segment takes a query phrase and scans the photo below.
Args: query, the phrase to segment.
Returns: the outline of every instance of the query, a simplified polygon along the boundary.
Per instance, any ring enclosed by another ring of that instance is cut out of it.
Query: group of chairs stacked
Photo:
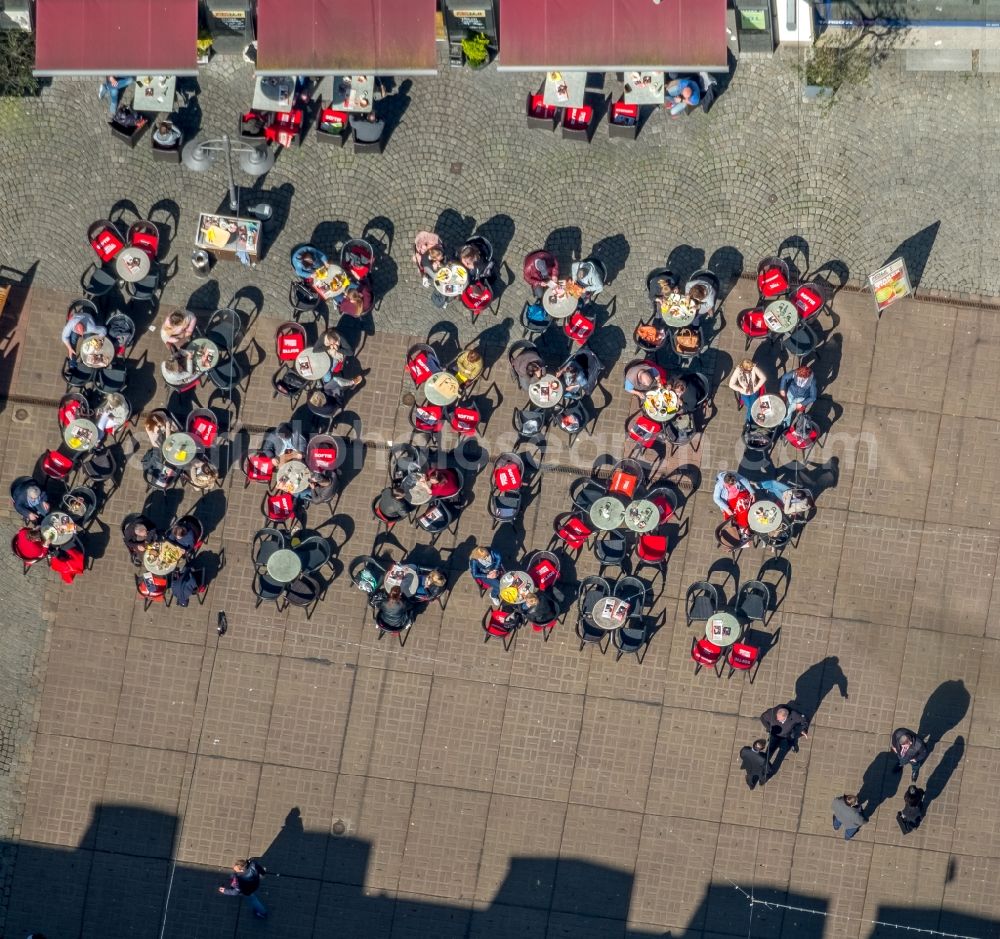
[[[254,565],[253,591],[255,596],[255,610],[265,601],[273,602],[279,613],[292,606],[303,609],[308,621],[319,603],[325,597],[330,580],[322,576],[323,568],[327,569],[331,579],[336,575],[333,546],[330,540],[316,532],[301,530],[293,535],[279,528],[266,527],[255,533],[252,544],[252,561]],[[301,567],[300,572],[291,582],[281,583],[268,574],[268,560],[278,551],[289,550],[297,554]]]
[[[174,520],[166,528],[167,534],[161,536],[156,530],[154,523],[142,513],[131,513],[124,518],[121,524],[121,534],[134,564],[140,566],[147,546],[165,541],[174,545],[182,553],[175,569],[168,575],[156,574],[148,570],[134,575],[137,595],[143,600],[145,612],[154,604],[163,604],[166,608],[171,606],[179,581],[190,580],[190,593],[198,599],[199,605],[204,603],[208,585],[207,568],[198,562],[198,553],[207,541],[204,527],[195,514],[188,514]],[[193,538],[193,547],[183,548],[176,544],[171,533],[178,527],[185,529]],[[136,525],[143,525],[147,531],[147,538],[143,544],[129,543],[129,535]]]
[[[100,491],[89,486],[63,487],[55,491],[47,491],[47,487],[37,483],[34,477],[22,476],[14,480],[10,487],[11,507],[17,511],[16,495],[29,485],[37,485],[45,494],[45,501],[70,517],[75,527],[74,533],[66,544],[57,546],[36,538],[25,539],[27,531],[38,532],[40,519],[33,521],[25,517],[25,526],[12,536],[11,547],[12,554],[22,562],[22,572],[25,576],[36,564],[44,560],[50,567],[55,559],[76,551],[84,560],[84,567],[89,568],[93,563],[87,551],[83,539],[90,525],[94,520],[103,501]]]
[[[677,494],[671,487],[664,485],[645,490],[646,472],[643,463],[626,457],[613,465],[606,483],[594,475],[578,478],[571,484],[570,493],[573,509],[556,517],[550,547],[561,545],[564,550],[578,556],[584,547],[591,548],[600,565],[599,574],[603,575],[606,569],[630,570],[633,574],[645,567],[652,567],[665,579],[669,560],[670,538],[666,526],[668,522],[680,520],[681,511]],[[660,513],[654,529],[641,533],[619,528],[600,532],[590,516],[596,502],[606,497],[613,497],[625,505],[638,498],[651,502]]]
[[[691,369],[694,363],[712,348],[718,335],[716,320],[721,301],[721,285],[716,274],[707,268],[694,271],[683,284],[678,276],[666,266],[652,270],[647,276],[646,285],[652,308],[651,318],[640,321],[632,334],[635,352],[657,360],[663,355],[665,364],[680,369]],[[664,320],[661,303],[673,294],[688,297],[696,285],[704,286],[707,300],[698,301],[699,313],[689,326],[674,326]]]
[[[331,299],[339,314],[357,319],[369,315],[375,307],[372,278],[378,255],[386,256],[391,246],[388,235],[373,227],[369,227],[365,233],[366,237],[347,239],[337,253],[340,266],[348,278],[348,289]],[[290,281],[289,300],[292,319],[298,323],[304,315],[314,321],[327,312],[323,306],[323,296],[318,292],[314,276],[301,267],[296,268],[297,259],[305,252],[311,253],[314,258],[314,270],[324,267],[328,261],[325,253],[313,245],[300,245],[292,251],[293,268],[298,275]],[[356,288],[363,298],[361,309],[344,306],[341,302],[349,288]]]
[[[158,226],[150,220],[140,219],[132,223],[124,234],[114,222],[103,218],[91,224],[87,231],[87,238],[98,259],[98,263],[85,271],[81,278],[81,284],[86,295],[91,299],[106,298],[123,285],[130,300],[142,303],[153,303],[160,288],[162,275],[159,265],[161,238]],[[147,255],[150,262],[150,272],[139,281],[124,281],[119,277],[114,265],[115,260],[125,248],[135,248]]]
[[[409,419],[412,430],[411,441],[418,434],[437,445],[441,446],[441,435],[447,425],[459,438],[472,438],[481,432],[482,418],[481,410],[472,396],[472,391],[486,372],[483,368],[474,375],[464,373],[459,366],[462,357],[473,351],[477,351],[475,340],[449,361],[441,365],[439,354],[432,345],[425,343],[413,344],[407,351],[405,357],[405,367],[416,391],[425,393],[425,383],[435,375],[444,372],[453,374],[458,386],[458,398],[446,406],[425,399],[416,401],[411,407]]]
[[[406,640],[419,612],[433,602],[437,602],[443,611],[446,606],[449,593],[447,586],[439,590],[423,592],[404,598],[405,607],[400,615],[389,618],[383,613],[383,605],[388,598],[384,581],[392,561],[387,562],[370,555],[362,555],[352,561],[349,570],[349,575],[354,586],[367,595],[377,633],[377,639],[381,640],[387,635],[395,635],[401,647],[405,646]],[[438,569],[418,565],[407,559],[402,562],[415,570],[418,580],[423,581],[429,573]]]

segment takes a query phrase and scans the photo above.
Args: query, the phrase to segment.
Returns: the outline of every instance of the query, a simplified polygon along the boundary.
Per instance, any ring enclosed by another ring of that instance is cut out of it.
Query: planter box
[[[542,94],[528,94],[526,104],[526,123],[529,128],[553,131],[558,123],[559,117],[558,109],[542,105]]]

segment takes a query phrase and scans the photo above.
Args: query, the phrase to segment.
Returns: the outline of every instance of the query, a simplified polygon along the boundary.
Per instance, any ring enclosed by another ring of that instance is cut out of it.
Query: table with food
[[[100,432],[97,426],[93,421],[83,418],[75,418],[64,428],[63,435],[64,441],[70,449],[80,452],[86,452],[97,446],[100,441]]]
[[[576,310],[584,291],[573,281],[561,281],[550,286],[544,291],[542,299],[542,306],[546,314],[553,319],[564,319],[570,316]]]
[[[56,546],[62,546],[71,541],[77,532],[77,526],[73,519],[66,512],[54,511],[46,515],[42,520],[40,524],[41,535],[46,544]]]
[[[564,391],[561,381],[555,376],[551,374],[546,374],[540,379],[530,384],[528,388],[528,393],[530,401],[537,406],[544,409],[552,408],[559,404],[563,397]]]
[[[458,263],[451,263],[441,267],[434,276],[434,287],[441,294],[448,297],[452,297],[462,293],[468,284],[469,277],[468,270],[462,265]]]
[[[274,487],[276,491],[289,493],[294,495],[302,492],[308,487],[310,472],[305,462],[298,460],[291,460],[279,466],[274,475]]]
[[[662,320],[668,327],[677,328],[683,328],[689,326],[697,316],[697,304],[693,299],[684,294],[672,293],[657,299],[657,309]]]
[[[165,540],[148,544],[143,555],[143,564],[146,570],[155,575],[164,576],[174,571],[185,555],[185,551],[171,542]]]
[[[665,423],[674,419],[680,411],[680,400],[678,396],[673,390],[660,388],[649,391],[643,396],[643,410],[647,417],[660,423]]]
[[[115,355],[115,347],[113,341],[107,336],[87,335],[81,340],[77,349],[80,361],[87,367],[93,369],[103,369],[111,364]]]

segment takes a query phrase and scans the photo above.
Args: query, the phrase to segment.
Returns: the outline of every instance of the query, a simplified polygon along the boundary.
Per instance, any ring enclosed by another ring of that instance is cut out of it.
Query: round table
[[[78,452],[87,452],[97,446],[100,441],[100,433],[97,426],[93,421],[83,418],[75,418],[63,429],[63,439],[69,448]]]
[[[759,534],[768,534],[775,531],[781,526],[783,519],[781,507],[775,502],[768,500],[758,500],[753,503],[748,512],[748,525],[751,530]]]
[[[146,570],[151,573],[158,576],[166,576],[173,572],[177,567],[183,555],[183,551],[179,549],[170,553],[171,557],[168,559],[163,558],[160,553],[161,543],[156,545],[157,549],[156,553],[152,555],[144,552],[143,557],[143,565]]]
[[[499,586],[500,591],[512,587],[516,588],[518,592],[518,603],[522,602],[526,597],[536,593],[536,587],[529,573],[522,571],[510,571],[505,573],[500,577]]]
[[[276,490],[290,493],[296,495],[304,491],[308,486],[310,473],[306,463],[300,460],[290,460],[277,468],[274,477],[274,485]]]
[[[659,526],[660,513],[658,507],[651,501],[644,499],[636,499],[627,506],[625,510],[624,521],[627,528],[632,531],[639,533],[648,533]]]
[[[194,338],[187,344],[186,349],[193,353],[192,364],[196,371],[201,372],[207,371],[214,367],[219,361],[219,351],[215,342],[207,338]]]
[[[78,353],[80,361],[90,369],[102,369],[108,367],[114,359],[115,353],[115,347],[113,341],[107,336],[86,335],[78,343]]]
[[[331,367],[332,361],[330,356],[325,350],[305,349],[297,356],[294,365],[294,370],[300,377],[312,381],[320,381]]]
[[[668,389],[654,389],[644,395],[642,404],[644,413],[651,419],[660,423],[665,423],[674,419],[680,412],[680,402],[676,393]]]
[[[416,596],[419,586],[419,575],[416,569],[411,565],[403,563],[404,564],[393,564],[387,571],[383,580],[383,585],[386,590],[395,587],[399,587],[404,596],[411,598]]]
[[[673,328],[683,328],[689,326],[697,316],[697,306],[694,301],[682,294],[672,294],[667,297],[658,300],[658,308],[660,317],[666,326]]]
[[[151,267],[151,262],[148,254],[140,248],[132,247],[126,247],[119,252],[115,259],[115,266],[117,274],[123,281],[135,283],[140,281],[150,273]]]
[[[784,420],[787,410],[785,402],[780,396],[768,394],[758,398],[752,403],[750,412],[752,421],[761,428],[770,429],[779,426]]]
[[[721,648],[727,648],[737,642],[742,634],[742,629],[736,617],[729,613],[723,612],[716,612],[706,621],[705,636],[708,641]]]
[[[551,374],[546,374],[539,380],[529,385],[528,394],[530,401],[537,406],[544,409],[554,408],[563,398],[564,390],[561,381],[555,376]]]
[[[345,270],[337,264],[329,262],[315,269],[310,279],[313,287],[324,299],[333,299],[344,293],[350,284],[350,279]]]
[[[589,513],[590,520],[598,529],[607,531],[619,528],[624,523],[626,511],[625,507],[617,497],[611,496],[606,496],[596,500],[592,506]]]
[[[769,330],[775,333],[784,334],[791,333],[799,322],[799,312],[793,303],[787,300],[776,300],[767,306],[763,315],[763,319]]]
[[[433,499],[429,485],[414,486],[413,481],[414,475],[422,475],[422,471],[417,470],[407,474],[401,482],[401,486],[405,494],[405,498],[411,505],[416,506],[428,504]]]
[[[542,295],[542,307],[550,318],[560,320],[571,316],[578,306],[578,297],[574,296],[568,292],[563,284],[557,284],[548,287]]]
[[[197,444],[193,437],[184,432],[175,432],[168,435],[162,444],[161,451],[166,461],[176,467],[184,467],[193,461],[197,455]]]
[[[460,386],[458,380],[452,373],[445,371],[439,371],[430,376],[423,385],[423,389],[426,400],[433,405],[446,406],[457,400],[460,394]]]
[[[61,511],[52,511],[41,520],[40,529],[44,538],[48,532],[52,532],[52,538],[46,539],[48,544],[55,546],[65,545],[72,540],[76,532],[76,525],[70,515]]]
[[[458,263],[451,263],[440,268],[434,276],[434,287],[441,294],[448,297],[452,297],[462,293],[468,284],[469,272],[464,266]]]
[[[609,632],[621,628],[628,620],[628,615],[631,610],[631,605],[625,601],[612,597],[606,597],[597,601],[589,613],[589,620],[597,628]]]
[[[283,584],[291,583],[298,577],[302,570],[301,560],[297,553],[290,549],[278,549],[271,554],[266,563],[266,569],[269,577],[276,582]]]

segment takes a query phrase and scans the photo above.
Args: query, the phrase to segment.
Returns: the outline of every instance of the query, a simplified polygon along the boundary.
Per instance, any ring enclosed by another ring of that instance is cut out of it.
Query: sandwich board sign
[[[897,301],[908,296],[912,295],[912,288],[909,280],[905,262],[903,258],[897,258],[868,276],[868,282],[875,299],[879,318],[883,311]]]

